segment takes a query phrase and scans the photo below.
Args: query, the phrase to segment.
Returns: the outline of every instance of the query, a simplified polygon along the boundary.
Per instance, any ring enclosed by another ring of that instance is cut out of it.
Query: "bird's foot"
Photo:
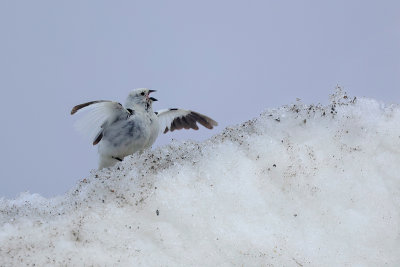
[[[118,157],[113,157],[111,158],[115,159],[119,161],[122,161],[122,159]]]

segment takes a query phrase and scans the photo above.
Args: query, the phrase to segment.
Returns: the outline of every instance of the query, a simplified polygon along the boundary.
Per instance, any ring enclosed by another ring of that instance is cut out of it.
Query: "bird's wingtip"
[[[77,110],[77,106],[73,107],[70,113],[72,115],[76,113],[78,109]]]

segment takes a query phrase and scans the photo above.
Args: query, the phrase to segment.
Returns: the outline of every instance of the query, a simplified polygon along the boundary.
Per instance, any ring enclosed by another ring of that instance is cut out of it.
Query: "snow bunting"
[[[182,129],[191,129],[198,130],[197,122],[209,129],[218,125],[216,121],[206,116],[196,112],[188,110],[173,108],[161,110],[157,112],[153,112],[152,103],[158,100],[148,95],[156,91],[143,88],[132,91],[128,96],[125,103],[125,107],[117,102],[102,100],[88,102],[72,107],[71,115],[76,113],[79,110],[90,106],[92,108],[84,117],[77,121],[76,125],[79,130],[93,138],[93,145],[98,145],[99,161],[99,169],[112,166],[119,161],[122,161],[125,156],[130,155],[136,152],[140,152],[152,146],[160,133]]]

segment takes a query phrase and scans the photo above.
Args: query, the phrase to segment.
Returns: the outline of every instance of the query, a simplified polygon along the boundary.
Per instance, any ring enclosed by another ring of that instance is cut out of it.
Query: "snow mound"
[[[49,199],[25,193],[15,200],[0,199],[0,261],[2,266],[34,265],[157,266],[362,266],[400,266],[400,108],[397,104],[388,106],[371,99],[351,99],[338,89],[328,106],[302,104],[299,100],[294,104],[266,111],[257,118],[227,129],[203,143],[179,142],[138,155],[130,156],[113,168],[93,172],[65,195]]]

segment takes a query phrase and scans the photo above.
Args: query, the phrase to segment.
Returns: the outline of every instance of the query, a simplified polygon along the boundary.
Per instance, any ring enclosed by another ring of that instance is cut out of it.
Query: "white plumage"
[[[93,141],[93,145],[98,145],[99,159],[99,169],[112,166],[118,161],[122,161],[125,156],[130,155],[136,152],[140,152],[152,146],[160,133],[182,129],[198,129],[197,122],[209,129],[218,125],[216,121],[204,115],[193,111],[181,109],[167,109],[154,112],[152,108],[152,104],[156,99],[148,95],[155,91],[143,88],[132,91],[128,96],[124,106],[117,102],[103,100],[87,102],[76,106],[72,109],[71,114],[75,114],[79,110],[83,108],[91,108],[89,112],[82,118],[76,122],[76,128],[81,132],[89,136]]]

